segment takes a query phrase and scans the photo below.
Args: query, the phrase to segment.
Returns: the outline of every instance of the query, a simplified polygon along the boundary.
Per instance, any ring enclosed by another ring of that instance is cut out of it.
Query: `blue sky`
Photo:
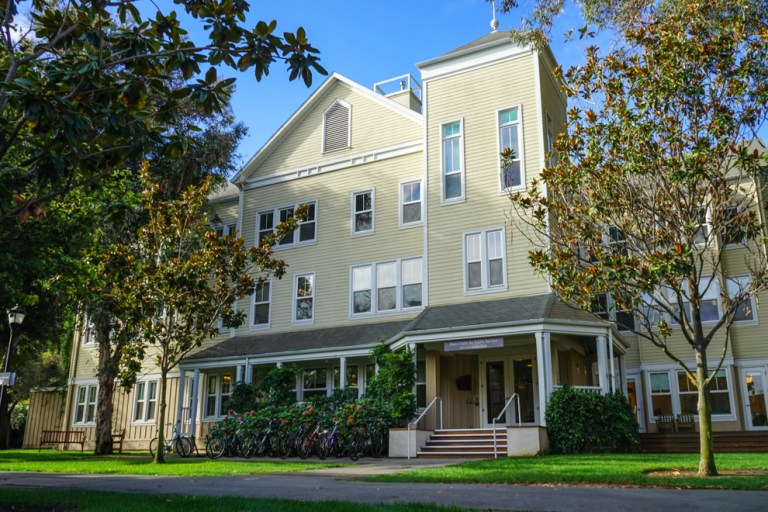
[[[329,73],[337,72],[370,89],[374,83],[408,73],[420,80],[415,64],[438,56],[491,32],[492,6],[483,0],[450,0],[420,1],[388,0],[384,2],[337,0],[311,0],[275,1],[253,0],[247,26],[259,20],[277,20],[279,33],[304,27],[310,41],[321,53],[321,63]],[[223,74],[237,77],[237,88],[232,104],[236,117],[249,128],[249,135],[240,145],[241,163],[250,158],[291,115],[324,79],[322,75],[316,76],[311,88],[307,89],[301,81],[289,82],[283,62],[276,62],[267,77],[258,83],[251,72],[239,73],[222,69]],[[584,43],[563,45],[559,36],[552,49],[562,65],[572,64],[583,53]],[[500,30],[515,28],[520,24],[520,14],[499,16]],[[162,0],[159,4],[165,9],[176,7],[169,0]],[[566,13],[564,24],[573,17]],[[149,11],[144,15],[154,15]]]

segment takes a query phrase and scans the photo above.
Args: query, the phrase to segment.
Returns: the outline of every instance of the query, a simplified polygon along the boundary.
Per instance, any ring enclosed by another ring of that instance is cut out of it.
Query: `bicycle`
[[[297,447],[297,454],[302,459],[306,459],[319,445],[321,441],[321,426],[318,421],[313,431],[308,433],[302,438]]]
[[[253,435],[244,433],[239,429],[232,433],[225,431],[208,434],[206,438],[206,455],[212,459],[217,459],[226,454],[229,456],[241,456],[245,458],[249,458],[256,454],[257,447],[255,439]]]
[[[330,432],[324,431],[320,439],[318,446],[318,457],[323,460],[327,458],[328,455],[336,455],[338,458],[344,456],[348,450],[348,445],[343,435],[339,431],[338,426],[339,422],[335,421],[332,429]]]
[[[193,453],[194,449],[191,439],[187,436],[181,436],[175,424],[173,428],[171,437],[163,439],[163,453],[168,454],[175,452],[181,457],[189,457]],[[158,440],[158,436],[155,436],[150,442],[149,451],[153,459],[154,458]]]

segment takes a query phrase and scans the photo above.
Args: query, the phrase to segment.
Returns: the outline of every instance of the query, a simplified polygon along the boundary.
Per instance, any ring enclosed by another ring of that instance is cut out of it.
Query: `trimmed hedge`
[[[625,396],[618,392],[606,395],[578,390],[566,385],[552,393],[547,406],[546,421],[551,453],[567,454],[584,453],[629,452],[637,451],[639,446],[638,426],[634,418],[631,405]]]

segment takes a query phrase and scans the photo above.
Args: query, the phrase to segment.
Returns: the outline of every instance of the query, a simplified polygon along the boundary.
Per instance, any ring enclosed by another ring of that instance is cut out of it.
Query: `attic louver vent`
[[[325,113],[325,118],[323,152],[329,152],[349,148],[349,131],[350,109],[337,100]]]

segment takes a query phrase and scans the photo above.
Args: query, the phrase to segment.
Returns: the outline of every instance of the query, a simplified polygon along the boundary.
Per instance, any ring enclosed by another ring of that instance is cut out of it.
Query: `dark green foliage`
[[[634,419],[629,401],[620,393],[605,395],[578,390],[566,385],[552,393],[547,407],[546,418],[551,453],[573,454],[581,453],[632,452],[636,451],[639,445],[637,425]]]
[[[262,377],[257,385],[258,394],[262,397],[266,403],[276,406],[287,406],[295,402],[295,393],[296,379],[297,368],[288,366],[274,367]]]
[[[404,427],[415,414],[416,410],[416,401],[413,392],[416,376],[416,371],[413,352],[407,348],[394,353],[389,346],[381,342],[372,352],[371,358],[374,363],[379,365],[379,371],[368,384],[366,396],[378,409],[382,411],[382,415],[390,419],[390,426]]]

